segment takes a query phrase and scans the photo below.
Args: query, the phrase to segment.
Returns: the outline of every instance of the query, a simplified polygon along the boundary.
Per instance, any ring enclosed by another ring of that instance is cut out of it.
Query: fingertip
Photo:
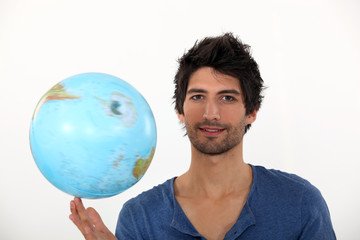
[[[92,207],[88,207],[87,210],[88,214],[93,218],[96,217],[100,217],[97,211]]]
[[[82,204],[82,200],[80,198],[76,197],[74,199],[74,203],[77,205],[81,205]]]
[[[88,211],[94,211],[96,210],[92,207],[88,207],[87,210]]]
[[[90,217],[93,218],[93,217],[96,212],[94,208],[90,207],[89,206],[86,210]]]

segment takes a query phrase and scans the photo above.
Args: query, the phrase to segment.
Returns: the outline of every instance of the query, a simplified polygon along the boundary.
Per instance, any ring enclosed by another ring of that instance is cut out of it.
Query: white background
[[[245,138],[245,160],[250,163],[295,173],[307,179],[320,189],[329,206],[335,230],[339,239],[360,239],[360,156],[360,26],[360,4],[357,0],[297,1],[176,1],[66,0],[0,0],[0,228],[0,240],[25,239],[48,240],[81,239],[81,235],[68,219],[70,196],[56,189],[43,177],[33,161],[29,145],[29,127],[33,111],[40,97],[53,85],[71,75],[86,72],[103,72],[117,76],[129,82],[141,92],[151,105],[158,127],[158,144],[153,162],[144,178],[136,185],[122,194],[108,199],[84,201],[87,206],[93,206],[100,212],[110,229],[115,230],[118,213],[126,200],[149,188],[185,171],[189,165],[189,144],[177,119],[172,104],[173,80],[178,58],[200,38],[217,35],[230,31],[252,46],[253,55],[258,63],[266,86],[264,103],[252,128]]]

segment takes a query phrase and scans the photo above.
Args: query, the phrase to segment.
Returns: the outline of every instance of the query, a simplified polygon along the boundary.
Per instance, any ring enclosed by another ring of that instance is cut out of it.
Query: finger
[[[71,201],[70,203],[70,207],[71,213],[69,217],[72,222],[74,223],[84,236],[85,236],[85,230],[82,222],[76,209],[76,206],[74,201]]]
[[[77,213],[84,227],[87,226],[93,229],[93,224],[90,217],[89,216],[83,204],[81,199],[79,198],[74,198],[75,205]]]
[[[93,230],[93,228],[92,230],[89,226],[85,226],[85,232],[84,236],[86,240],[97,240],[96,236]]]
[[[73,199],[71,202],[70,200],[70,210],[72,214],[73,215],[78,216],[78,211],[77,213],[76,205]]]
[[[109,230],[105,225],[102,220],[100,215],[99,214],[94,208],[90,207],[88,208],[87,209],[88,215],[89,215],[91,219],[93,224],[95,225],[95,229],[101,232],[108,232]]]
[[[81,232],[85,237],[85,230],[79,218],[76,216],[72,214],[69,217],[70,219],[76,226]]]

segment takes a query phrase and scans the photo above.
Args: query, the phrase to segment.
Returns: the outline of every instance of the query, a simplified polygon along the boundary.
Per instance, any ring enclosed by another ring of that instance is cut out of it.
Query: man
[[[71,203],[71,213],[70,218],[88,240],[97,239],[258,239],[336,239],[332,226],[328,209],[319,191],[307,181],[295,175],[246,164],[243,159],[243,136],[255,120],[261,104],[263,84],[257,65],[250,54],[249,47],[228,33],[218,37],[205,39],[195,44],[179,61],[179,68],[175,78],[175,107],[180,121],[184,124],[191,143],[191,164],[189,170],[181,176],[171,179],[125,203],[120,213],[116,230],[116,237],[105,227],[96,211],[91,208],[85,210],[80,199],[76,198]]]

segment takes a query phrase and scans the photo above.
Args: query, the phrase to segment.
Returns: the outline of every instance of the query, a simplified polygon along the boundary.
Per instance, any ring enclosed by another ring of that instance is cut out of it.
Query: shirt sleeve
[[[306,186],[304,191],[302,203],[301,218],[301,223],[302,229],[301,234],[299,239],[302,240],[312,239],[317,240],[335,240],[336,238],[335,233],[332,226],[330,215],[327,205],[319,190],[310,184]]]
[[[118,219],[116,228],[115,235],[118,240],[133,240],[138,239],[136,236],[136,230],[135,223],[131,214],[131,212],[128,208],[126,204],[124,204],[122,209],[120,212]]]

